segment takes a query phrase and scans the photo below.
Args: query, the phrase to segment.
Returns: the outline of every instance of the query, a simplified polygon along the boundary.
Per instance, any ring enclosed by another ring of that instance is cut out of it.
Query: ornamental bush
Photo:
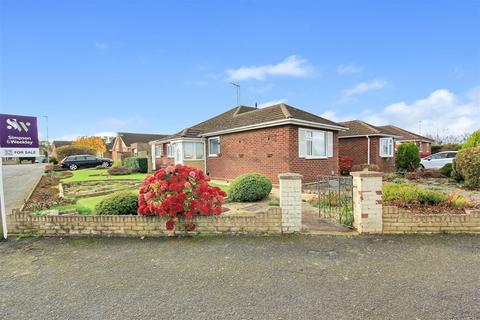
[[[129,157],[124,160],[124,164],[127,168],[131,169],[132,172],[136,172],[147,173],[148,171],[148,161],[146,157]]]
[[[170,166],[165,169],[158,170],[154,175],[147,177],[139,191],[138,204],[139,204],[138,215],[157,215],[168,218],[166,225],[167,230],[172,230],[179,220],[179,216],[183,216],[185,220],[185,228],[189,231],[194,230],[195,225],[188,220],[195,215],[216,215],[221,214],[222,210],[221,206],[226,195],[220,188],[208,185],[209,177],[202,171],[196,168],[183,166],[179,164],[175,166]]]
[[[451,176],[454,180],[458,182],[463,181],[463,177],[460,166],[457,159],[453,159],[452,164],[452,169]]]
[[[112,194],[108,196],[96,205],[95,208],[96,214],[101,215],[136,215],[138,208],[138,197],[134,194],[128,191],[120,191]]]
[[[441,174],[447,177],[450,177],[452,173],[452,164],[450,163],[446,164],[440,169]]]
[[[401,172],[404,171],[413,172],[418,168],[420,161],[419,151],[415,143],[410,142],[408,143],[404,143],[399,145],[397,153],[396,163],[395,163],[397,171]]]
[[[341,175],[347,175],[351,172],[353,165],[353,160],[351,157],[347,156],[339,156],[339,170]]]
[[[480,188],[480,147],[474,147],[470,148],[463,149],[458,153],[456,157],[456,161],[461,168],[461,173],[463,176],[465,182],[465,186],[475,188]]]
[[[241,202],[252,202],[264,199],[270,194],[272,187],[272,183],[266,176],[256,173],[248,173],[239,176],[231,183],[230,187],[229,196],[229,200]]]

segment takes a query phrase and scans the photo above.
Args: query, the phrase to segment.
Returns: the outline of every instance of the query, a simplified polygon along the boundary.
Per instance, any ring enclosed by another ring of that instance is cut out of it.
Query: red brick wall
[[[158,171],[158,169],[166,167],[170,165],[174,165],[175,164],[173,156],[172,158],[167,157],[167,144],[162,144],[162,156],[158,158],[155,159],[156,168]]]
[[[353,160],[353,164],[356,165],[364,164],[368,163],[368,139],[365,137],[357,137],[355,138],[349,138],[339,139],[339,144],[340,156],[350,156]],[[395,169],[395,157],[389,158],[384,158],[380,157],[379,142],[380,137],[370,137],[371,149],[370,159],[370,163],[378,165],[381,172],[393,172]]]
[[[220,155],[217,157],[207,157],[207,170],[212,178],[231,180],[240,175],[245,173],[254,172],[262,173],[271,179],[274,183],[278,183],[278,173],[293,172],[302,174],[304,177],[303,181],[313,181],[316,176],[331,174],[332,169],[337,174],[338,158],[338,146],[337,135],[334,133],[334,158],[318,160],[320,159],[311,160],[301,159],[298,156],[298,127],[289,125],[228,134],[220,136]]]

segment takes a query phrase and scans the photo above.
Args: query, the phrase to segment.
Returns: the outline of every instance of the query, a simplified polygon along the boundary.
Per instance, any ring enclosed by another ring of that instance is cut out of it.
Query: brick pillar
[[[289,233],[301,231],[302,223],[302,202],[301,198],[302,184],[302,177],[300,174],[292,173],[279,174],[280,194],[280,206],[282,210],[282,233]]]
[[[383,173],[379,172],[365,171],[360,171],[358,172],[351,172],[353,179],[353,204],[354,226],[359,233],[382,233],[383,229],[382,192],[382,179]]]

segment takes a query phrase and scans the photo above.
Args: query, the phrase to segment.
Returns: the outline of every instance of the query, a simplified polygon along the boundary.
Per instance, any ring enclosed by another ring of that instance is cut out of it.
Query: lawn
[[[220,189],[228,194],[229,192],[230,186],[228,185],[215,183],[213,182],[209,182],[209,185],[216,187],[219,187]]]
[[[142,173],[134,173],[127,175],[121,175],[109,176],[107,169],[84,169],[82,170],[71,171],[73,176],[62,180],[63,183],[86,181],[102,180],[106,181],[111,180],[144,180],[148,174]]]
[[[81,207],[87,208],[91,210],[94,214],[95,208],[95,207],[98,203],[110,195],[101,195],[103,196],[99,196],[84,198],[77,200],[76,204]],[[138,189],[131,189],[128,191],[130,191],[135,194],[138,194]]]

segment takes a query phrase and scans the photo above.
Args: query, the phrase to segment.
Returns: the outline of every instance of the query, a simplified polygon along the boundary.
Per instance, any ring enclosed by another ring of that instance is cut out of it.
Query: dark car
[[[106,168],[111,166],[113,164],[113,160],[105,158],[100,158],[90,155],[73,155],[65,158],[60,162],[62,168],[67,168],[71,170],[76,170],[79,168],[86,168],[93,167],[102,166]]]

